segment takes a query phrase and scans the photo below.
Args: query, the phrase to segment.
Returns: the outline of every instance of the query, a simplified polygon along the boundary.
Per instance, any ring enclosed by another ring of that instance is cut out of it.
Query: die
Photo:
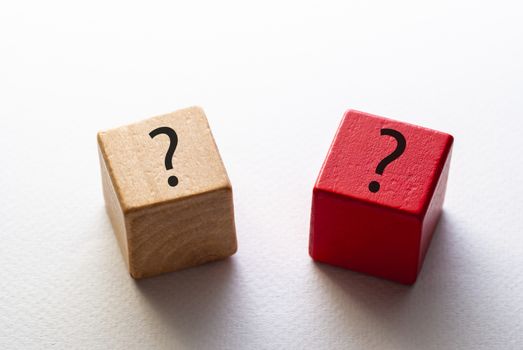
[[[191,107],[173,113],[155,117],[138,123],[98,133],[97,137],[104,197],[108,215],[131,276],[138,279],[178,270],[225,258],[235,253],[237,248],[232,189],[226,170],[220,156],[203,110],[198,107]]]
[[[349,109],[344,116],[318,177],[313,190],[309,244],[309,253],[313,260],[412,285],[416,280],[441,213],[446,189],[453,142],[452,135]]]

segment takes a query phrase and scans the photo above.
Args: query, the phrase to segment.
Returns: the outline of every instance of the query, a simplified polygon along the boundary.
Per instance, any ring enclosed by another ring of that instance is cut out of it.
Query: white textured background
[[[77,5],[69,1],[2,1],[0,9],[0,349],[74,348],[93,349],[455,349],[523,349],[523,71],[523,8],[518,1],[433,1],[366,1],[273,3],[213,2],[92,1]],[[307,251],[311,189],[343,113],[349,107],[453,133],[456,138],[445,212],[417,283],[412,288],[311,262]],[[234,187],[239,250],[232,259],[136,283],[128,275],[104,210],[95,139],[95,132],[196,104],[204,107]]]

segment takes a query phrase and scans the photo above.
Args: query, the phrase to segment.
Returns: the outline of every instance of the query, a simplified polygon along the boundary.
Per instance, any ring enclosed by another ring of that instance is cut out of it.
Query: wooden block
[[[147,277],[178,270],[225,258],[235,253],[237,248],[234,218],[232,188],[203,110],[197,107],[191,107],[134,124],[98,133],[98,143],[104,196],[108,214],[130,273],[135,278]]]

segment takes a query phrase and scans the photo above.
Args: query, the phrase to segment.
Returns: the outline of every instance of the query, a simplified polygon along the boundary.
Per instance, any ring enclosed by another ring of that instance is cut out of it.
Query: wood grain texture
[[[113,228],[131,275],[135,278],[146,277],[177,270],[228,257],[236,252],[237,246],[234,219],[232,188],[203,110],[197,106],[153,118],[138,123],[99,133],[98,141],[104,197]],[[172,158],[173,169],[165,170],[165,156],[170,143],[168,135],[162,135],[152,138],[148,133],[159,127],[169,127],[177,132],[178,143]],[[174,174],[180,181],[174,188],[168,185],[167,178]]]

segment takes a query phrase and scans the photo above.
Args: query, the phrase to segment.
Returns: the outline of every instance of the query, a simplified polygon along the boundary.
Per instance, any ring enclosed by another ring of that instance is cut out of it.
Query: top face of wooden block
[[[316,190],[321,190],[337,194],[370,204],[394,209],[419,216],[424,215],[429,205],[434,191],[452,146],[453,137],[445,133],[361,112],[351,110],[346,113],[334,139],[315,186]],[[381,162],[390,156],[387,162]]]
[[[212,190],[231,187],[227,174],[208,124],[206,117],[202,109],[198,107],[193,107],[155,117],[133,124],[98,133],[98,145],[122,208],[125,212],[145,207],[161,204]],[[177,138],[176,146],[172,158],[172,169],[166,169],[166,155],[173,142],[169,136],[161,131],[166,131],[165,126],[175,131]],[[175,186],[171,186],[167,180],[173,175],[179,180]],[[159,128],[163,128],[155,135],[149,133]]]

